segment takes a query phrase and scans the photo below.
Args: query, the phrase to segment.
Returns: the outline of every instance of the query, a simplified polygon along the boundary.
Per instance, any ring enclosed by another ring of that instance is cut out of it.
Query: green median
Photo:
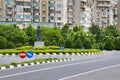
[[[43,62],[55,60],[62,60],[67,58],[39,58],[41,59],[27,60],[29,61],[17,62],[13,62],[9,64],[0,64],[0,67],[6,67],[11,65],[15,66],[14,65],[22,64],[21,65],[28,63],[27,64],[38,62]]]

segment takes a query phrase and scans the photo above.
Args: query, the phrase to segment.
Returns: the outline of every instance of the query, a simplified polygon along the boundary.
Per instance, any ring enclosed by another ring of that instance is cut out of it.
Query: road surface
[[[120,52],[112,51],[111,53],[110,51],[108,55],[97,56],[93,57],[86,57],[82,58],[82,57],[76,59],[72,61],[60,62],[55,63],[43,64],[32,66],[18,68],[2,70],[0,72],[0,80],[120,80],[120,75],[119,77],[120,71]]]

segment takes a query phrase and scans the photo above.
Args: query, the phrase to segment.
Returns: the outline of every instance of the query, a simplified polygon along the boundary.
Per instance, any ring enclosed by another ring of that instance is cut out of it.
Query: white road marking
[[[40,69],[30,71],[18,73],[4,76],[1,76],[0,79],[11,77],[25,74],[36,72],[47,70],[51,69],[55,69],[63,67],[71,66],[81,64],[83,64],[95,62],[106,60],[108,59],[100,59],[98,60],[93,60],[85,62],[82,62],[70,64],[59,66],[52,67]]]
[[[103,70],[112,68],[117,67],[119,67],[120,65],[120,64],[115,65],[106,67],[93,70],[86,72],[75,75],[63,78],[59,79],[60,80],[65,80],[76,77],[84,75],[95,72]]]

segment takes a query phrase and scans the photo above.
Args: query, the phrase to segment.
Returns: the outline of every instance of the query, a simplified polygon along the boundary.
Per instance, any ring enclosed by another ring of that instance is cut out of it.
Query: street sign
[[[23,59],[26,57],[26,52],[25,51],[21,51],[19,54],[19,57]]]
[[[60,49],[63,50],[64,50],[64,46],[61,46]]]
[[[32,58],[33,56],[33,52],[32,51],[28,51],[26,54],[27,59],[28,58]]]

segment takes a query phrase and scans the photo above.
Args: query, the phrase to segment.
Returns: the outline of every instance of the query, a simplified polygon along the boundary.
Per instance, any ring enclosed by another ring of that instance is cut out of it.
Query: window
[[[13,1],[11,0],[6,0],[6,4],[8,5],[12,5],[13,3]]]
[[[60,8],[63,6],[61,4],[57,4],[57,7]]]
[[[61,17],[57,17],[57,20],[61,20]]]
[[[0,11],[2,11],[2,8],[0,8]]]
[[[23,8],[19,7],[17,7],[16,10],[18,12],[23,12]]]
[[[0,15],[0,18],[2,18],[2,15]]]
[[[2,1],[0,1],[0,5],[2,5]]]
[[[40,17],[41,16],[37,15],[33,18],[38,19],[40,19]]]

